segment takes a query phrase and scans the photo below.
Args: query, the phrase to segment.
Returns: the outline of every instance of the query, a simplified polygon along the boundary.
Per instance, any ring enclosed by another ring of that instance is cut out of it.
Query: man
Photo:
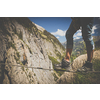
[[[74,17],[76,18],[72,18],[72,21],[70,26],[66,33],[67,44],[66,49],[66,56],[62,61],[61,67],[67,69],[65,70],[70,71],[71,67],[70,63],[70,59],[73,47],[73,36],[76,32],[76,31],[80,29],[81,26],[82,30],[82,36],[85,42],[87,51],[87,60],[84,65],[80,68],[79,67],[78,71],[93,71],[92,61],[94,49],[94,44],[92,34],[93,20],[95,19],[92,17]],[[58,64],[57,67],[59,66]]]

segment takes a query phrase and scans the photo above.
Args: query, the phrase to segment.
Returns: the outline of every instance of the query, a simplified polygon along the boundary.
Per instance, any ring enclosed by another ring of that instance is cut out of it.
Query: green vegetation
[[[17,53],[16,53],[18,58],[20,58],[20,55],[18,51]]]
[[[86,47],[85,42],[81,40],[80,41],[76,40],[78,41],[74,41],[74,47],[72,52],[73,56],[74,54],[77,58],[79,55],[86,54]]]
[[[21,67],[22,70],[25,71],[25,67]]]
[[[17,63],[18,60],[19,62],[19,58],[14,55],[14,57]]]
[[[27,71],[30,69],[26,68],[26,72]]]
[[[60,76],[65,72],[63,71],[58,71],[54,70],[57,72],[58,76]],[[63,68],[63,70],[64,70],[64,69]],[[66,70],[65,69],[65,71],[66,71]]]
[[[35,76],[36,76],[35,72],[34,75]]]
[[[53,62],[52,63],[54,67],[54,64],[58,64],[59,63],[54,57],[50,56],[49,55],[49,59]]]
[[[28,77],[29,76],[30,79],[32,77],[32,75],[29,71]]]
[[[16,52],[16,55],[14,55],[14,58],[15,58],[16,62],[18,62],[20,58],[19,52]],[[16,55],[18,55],[16,56]]]
[[[76,76],[73,83],[76,84],[100,84],[100,73],[84,73],[78,72],[77,71]],[[100,60],[93,60],[93,66],[95,71],[100,71]]]
[[[53,73],[54,79],[56,82],[58,79],[58,78],[55,73]]]
[[[52,62],[53,66],[53,68],[55,64],[59,64],[59,62],[53,57],[49,56],[49,58]],[[57,71],[55,70],[60,77],[64,72],[65,71]],[[55,77],[55,79],[56,79],[56,78]]]
[[[61,54],[57,49],[55,49],[55,53],[57,57],[58,57],[61,61],[63,57],[64,58]]]
[[[23,40],[22,34],[23,35],[21,31],[19,32],[21,33],[17,34],[19,38],[19,39]]]
[[[26,44],[26,45],[28,48],[30,53],[32,54],[32,52],[29,46]]]
[[[73,54],[72,53],[70,60],[71,58],[71,61],[72,63],[75,58],[76,60],[76,56]]]

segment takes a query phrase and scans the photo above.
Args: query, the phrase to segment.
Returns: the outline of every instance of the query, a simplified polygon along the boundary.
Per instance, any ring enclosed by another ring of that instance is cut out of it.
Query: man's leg
[[[76,28],[74,27],[75,23],[72,21],[70,26],[66,33],[66,38],[67,42],[66,49],[66,53],[65,60],[69,62],[71,55],[73,47],[73,36],[75,32],[76,34],[76,32],[79,28],[80,27]],[[79,18],[77,19],[78,21],[79,22]],[[76,23],[76,25],[79,24],[79,23]]]
[[[70,62],[69,61],[71,56],[72,50],[73,49],[67,48],[66,49],[66,56],[65,57],[66,61]]]
[[[92,61],[94,50],[88,50],[87,48],[87,61],[91,63],[92,63]]]
[[[64,68],[68,71],[70,71],[71,68],[70,63],[69,59],[70,61],[70,59],[73,47],[73,36],[75,32],[76,34],[76,32],[79,28],[76,29],[74,26],[75,25],[75,21],[73,24],[73,21],[72,21],[69,28],[66,33],[66,38],[67,42],[66,49],[66,55],[64,59],[63,58],[61,64],[55,66],[55,68],[59,67],[60,65],[63,69]],[[79,18],[78,17],[78,19],[79,19]]]
[[[89,18],[82,18],[82,24],[83,22],[82,27],[82,35],[84,40],[86,44],[87,54],[87,61],[91,63],[92,61],[94,49],[94,44],[92,34],[93,21],[93,17]]]
[[[92,61],[94,49],[94,44],[92,34],[93,18],[81,18],[82,30],[82,35],[86,45],[87,53],[87,59],[86,63],[81,67],[83,68],[79,68],[78,71],[92,71],[93,70]]]

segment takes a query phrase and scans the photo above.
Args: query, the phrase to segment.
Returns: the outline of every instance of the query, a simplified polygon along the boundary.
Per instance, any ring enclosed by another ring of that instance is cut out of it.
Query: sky
[[[72,20],[70,17],[28,17],[31,21],[39,25],[40,26],[41,26],[46,30],[52,34],[62,43],[66,41],[65,34],[69,27]],[[98,33],[100,30],[100,25],[99,26],[100,22],[100,18],[98,17],[96,17],[94,21],[94,24],[92,30],[92,35],[94,35],[98,34]],[[82,36],[81,30],[79,30],[74,34],[73,38],[75,39],[79,39],[83,37]],[[97,31],[98,29],[99,29],[99,31]]]

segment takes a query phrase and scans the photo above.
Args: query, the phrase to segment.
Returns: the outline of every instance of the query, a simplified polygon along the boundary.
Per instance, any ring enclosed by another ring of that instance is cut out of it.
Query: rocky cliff
[[[59,62],[63,56],[64,54],[64,50],[65,50],[58,40],[52,35],[44,29],[39,28],[39,26],[33,23],[27,18],[0,18],[0,63],[4,63],[2,64],[0,64],[0,83],[4,83],[4,84],[8,83],[17,84],[32,84],[30,83],[37,84],[51,84],[55,83],[54,78],[54,72],[52,71],[47,70],[35,69],[32,70],[31,68],[19,67],[18,66],[22,65],[22,66],[47,68],[47,69],[52,68],[53,68],[52,62],[53,60],[52,58],[56,59]],[[14,65],[16,66],[11,66]],[[4,65],[5,64],[7,65]]]

